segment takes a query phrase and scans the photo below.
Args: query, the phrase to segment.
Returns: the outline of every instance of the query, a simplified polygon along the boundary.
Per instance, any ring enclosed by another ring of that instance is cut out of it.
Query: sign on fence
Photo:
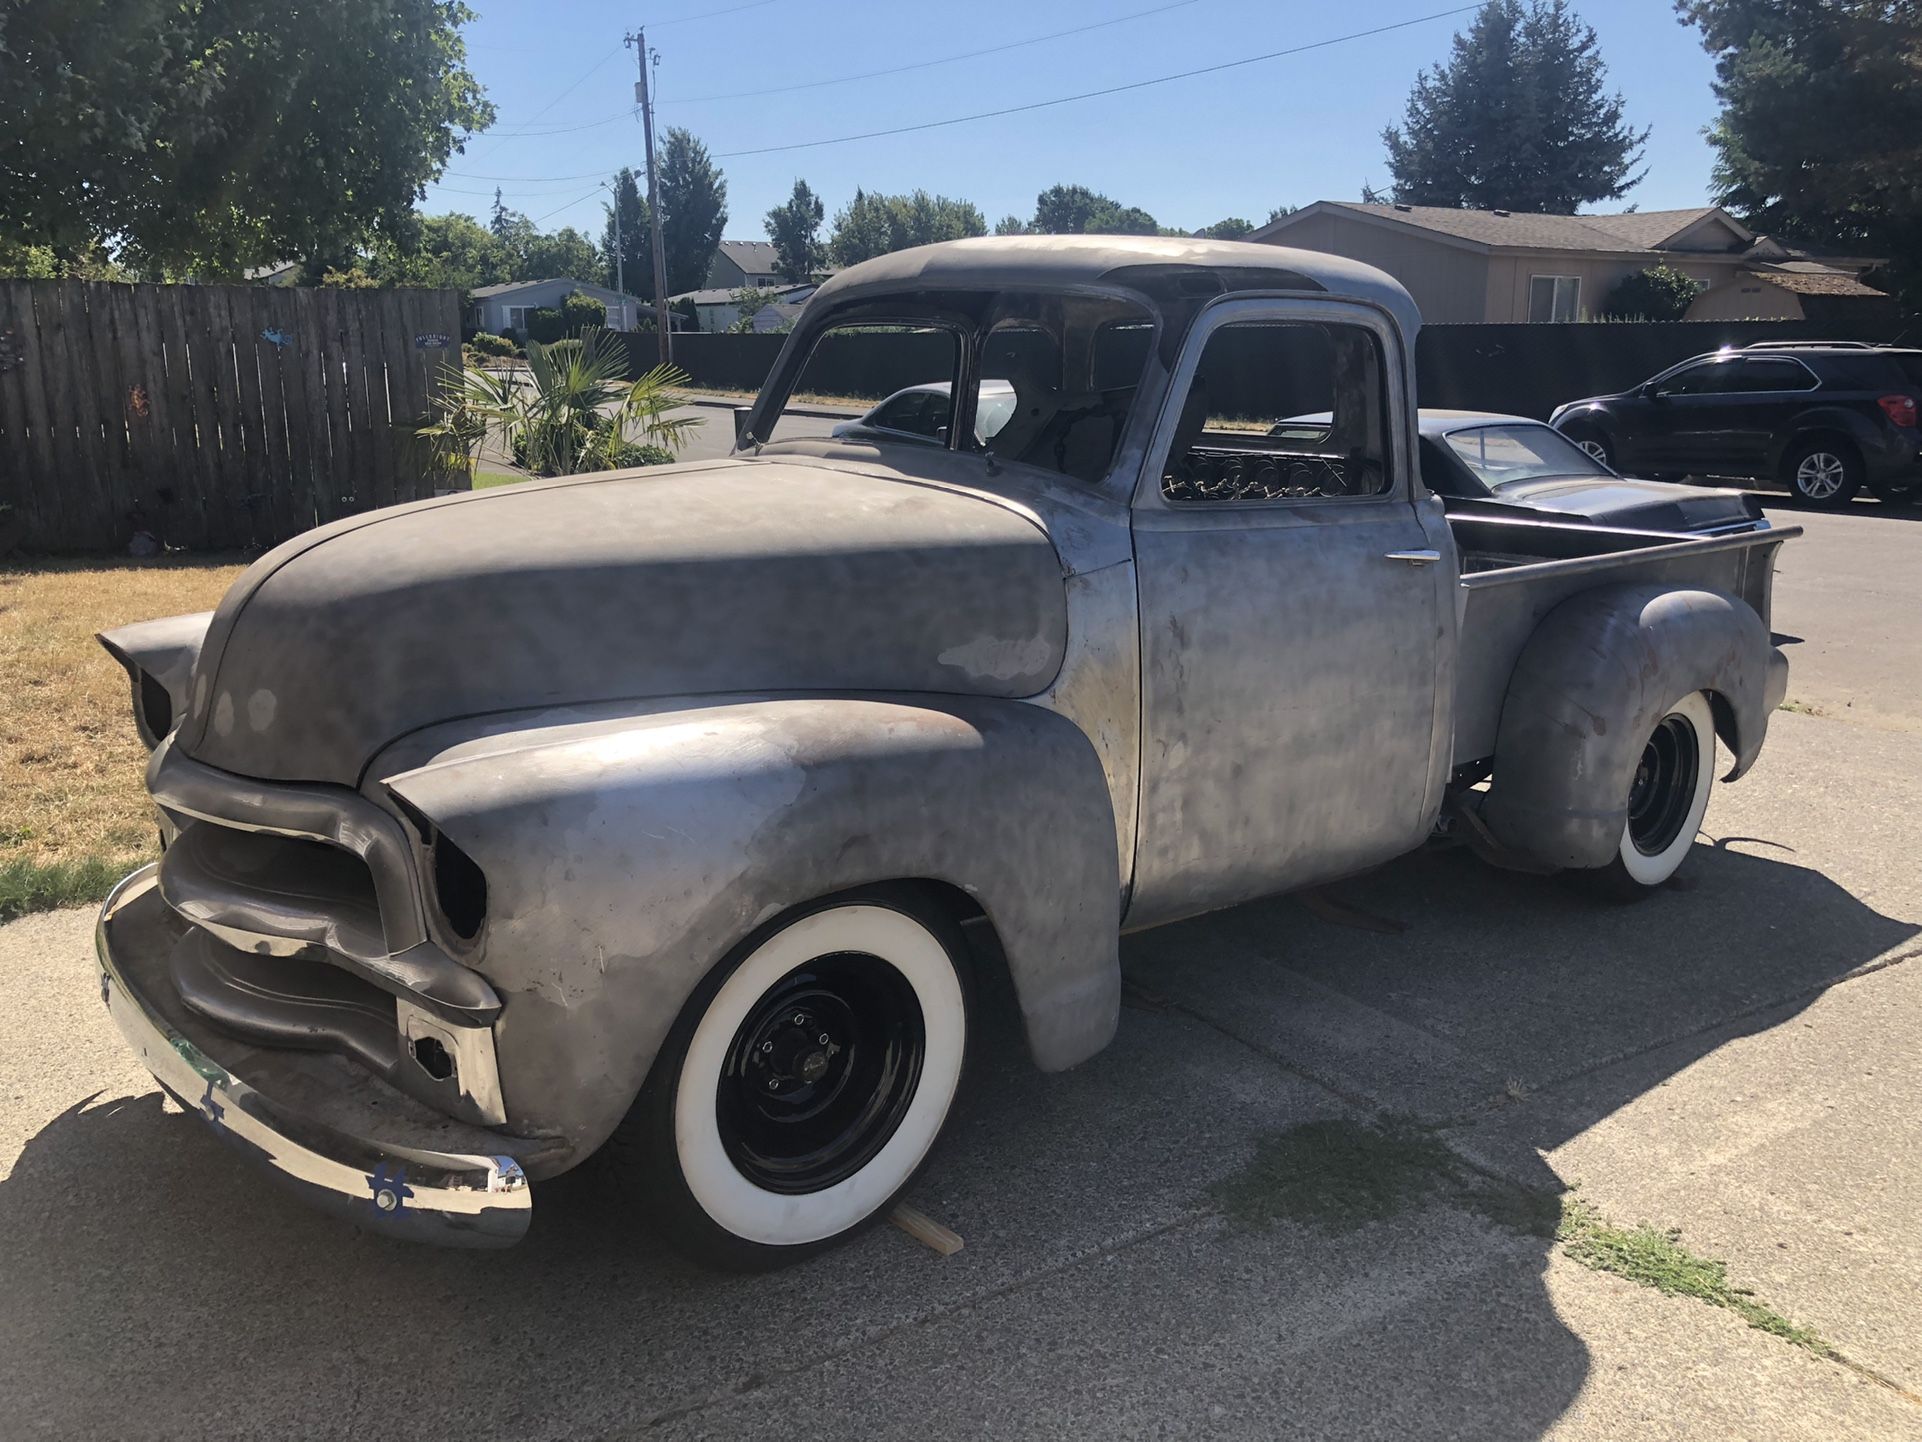
[[[361,290],[0,280],[0,504],[13,506],[25,548],[48,550],[118,550],[144,530],[168,545],[206,550],[265,546],[340,516],[467,485],[466,476],[412,437],[447,356],[418,342],[458,335],[458,294],[442,290]]]

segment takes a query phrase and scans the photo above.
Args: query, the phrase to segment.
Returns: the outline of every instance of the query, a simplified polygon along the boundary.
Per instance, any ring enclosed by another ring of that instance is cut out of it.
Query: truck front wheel
[[[824,1250],[885,1213],[924,1163],[945,1123],[962,1074],[970,1021],[964,943],[950,919],[914,888],[889,886],[848,893],[786,917],[748,939],[705,979],[676,1022],[630,1115],[609,1144],[610,1159],[627,1188],[653,1196],[672,1239],[701,1261],[736,1270],[769,1270]]]
[[[1645,744],[1631,781],[1627,820],[1615,859],[1606,867],[1571,874],[1588,886],[1614,899],[1635,899],[1668,882],[1689,854],[1707,807],[1713,782],[1715,733],[1711,707],[1705,694],[1697,691],[1676,702],[1658,722]]]

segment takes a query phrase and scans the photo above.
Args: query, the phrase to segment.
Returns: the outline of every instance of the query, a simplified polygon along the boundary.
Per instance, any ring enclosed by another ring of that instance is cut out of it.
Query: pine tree
[[[796,179],[788,202],[769,210],[765,218],[765,227],[776,253],[776,268],[781,275],[791,282],[805,282],[826,264],[826,249],[819,236],[825,216],[824,204],[803,179]]]
[[[599,250],[603,283],[610,287],[616,287],[615,210],[619,215],[620,253],[619,281],[628,294],[649,300],[654,298],[648,210],[633,168],[622,168],[613,178],[614,204],[604,207],[606,214]]]
[[[703,287],[728,219],[726,181],[711,159],[705,145],[684,128],[672,127],[667,131],[660,164],[659,194],[667,286],[670,297]]]
[[[1561,0],[1488,0],[1464,34],[1455,36],[1450,59],[1419,76],[1410,94],[1402,127],[1388,126],[1383,134],[1396,203],[1570,214],[1583,203],[1619,198],[1643,178],[1636,169],[1649,132],[1626,124],[1622,96],[1605,91],[1607,73],[1594,32]]]
[[[1699,30],[1716,63],[1720,116],[1708,135],[1718,155],[1713,174],[1716,199],[1759,231],[1854,253],[1890,257],[1896,282],[1910,303],[1922,302],[1922,22],[1914,5],[1865,0],[1785,5],[1773,0],[1681,0],[1676,9]]]

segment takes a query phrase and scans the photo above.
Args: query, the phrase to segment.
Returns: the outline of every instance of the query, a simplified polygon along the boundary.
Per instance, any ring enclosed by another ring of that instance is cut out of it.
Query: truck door
[[[1356,871],[1418,845],[1433,821],[1450,748],[1442,663],[1453,654],[1456,559],[1440,503],[1417,484],[1409,397],[1412,372],[1396,328],[1374,308],[1344,302],[1248,298],[1217,303],[1198,316],[1181,357],[1136,493],[1133,517],[1143,675],[1141,808],[1129,925],[1143,925]]]

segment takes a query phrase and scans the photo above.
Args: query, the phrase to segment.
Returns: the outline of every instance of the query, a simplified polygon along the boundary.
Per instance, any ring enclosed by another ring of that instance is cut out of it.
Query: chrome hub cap
[[[1577,442],[1578,447],[1593,459],[1603,464],[1607,464],[1608,458],[1606,448],[1601,442],[1591,439],[1582,439]]]
[[[1836,495],[1843,485],[1846,469],[1843,460],[1833,453],[1817,451],[1802,460],[1795,474],[1795,488],[1806,497],[1815,500],[1829,499]]]

